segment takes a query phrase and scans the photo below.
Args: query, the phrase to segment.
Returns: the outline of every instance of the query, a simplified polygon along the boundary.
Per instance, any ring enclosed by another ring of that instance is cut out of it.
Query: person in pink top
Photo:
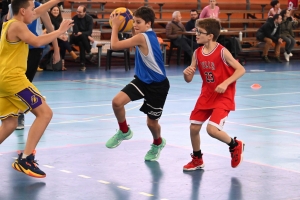
[[[212,18],[219,19],[218,15],[219,15],[220,10],[218,6],[216,6],[216,0],[209,0],[210,4],[203,9],[200,14],[199,19],[206,18]]]

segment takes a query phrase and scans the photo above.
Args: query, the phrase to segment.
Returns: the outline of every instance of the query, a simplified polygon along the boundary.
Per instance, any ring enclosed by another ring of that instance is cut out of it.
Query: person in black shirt
[[[193,9],[190,11],[190,13],[191,19],[186,23],[185,27],[186,31],[196,31],[195,24],[196,20],[199,18],[199,14],[197,10]]]
[[[80,60],[81,66],[80,71],[84,71],[86,70],[85,63],[85,53],[87,53],[91,55],[91,47],[90,42],[88,37],[92,35],[93,23],[93,19],[90,15],[86,14],[86,7],[82,5],[80,5],[77,9],[77,15],[72,18],[72,20],[74,20],[73,32],[70,38],[70,43],[73,44],[78,45],[80,49]]]

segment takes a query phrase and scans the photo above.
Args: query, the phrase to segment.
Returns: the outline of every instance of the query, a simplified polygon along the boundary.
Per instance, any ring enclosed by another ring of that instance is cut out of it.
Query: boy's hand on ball
[[[120,16],[120,12],[115,12],[111,14],[110,18],[112,23],[112,27],[116,27],[118,28],[122,23],[125,19],[124,18],[120,19],[119,16]]]

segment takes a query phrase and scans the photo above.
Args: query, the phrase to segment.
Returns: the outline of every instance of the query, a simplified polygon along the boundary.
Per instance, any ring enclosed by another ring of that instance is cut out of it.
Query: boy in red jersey
[[[229,145],[229,149],[232,158],[231,165],[234,169],[242,162],[244,146],[243,141],[231,138],[226,132],[222,131],[225,120],[231,110],[235,110],[235,104],[234,100],[236,80],[242,76],[245,72],[245,69],[233,57],[227,49],[218,43],[216,41],[220,33],[221,25],[216,19],[206,18],[208,19],[201,19],[196,21],[196,37],[197,43],[205,45],[195,50],[191,65],[183,71],[185,81],[189,83],[193,79],[197,66],[203,81],[201,93],[193,110],[190,117],[190,134],[192,146],[193,148],[192,161],[187,164],[183,167],[183,170],[190,171],[200,169],[204,167],[204,164],[200,147],[200,137],[199,133],[203,123],[209,118],[209,121],[206,129],[209,135]]]

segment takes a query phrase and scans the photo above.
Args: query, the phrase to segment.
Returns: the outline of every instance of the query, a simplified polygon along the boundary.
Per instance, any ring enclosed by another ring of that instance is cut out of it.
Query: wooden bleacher
[[[133,11],[139,7],[145,5],[151,6],[156,11],[156,20],[154,25],[154,29],[159,37],[163,38],[166,44],[170,44],[166,38],[164,29],[166,24],[172,19],[171,14],[177,10],[181,12],[183,25],[190,19],[190,9],[197,9],[200,13],[203,8],[209,4],[209,0],[187,0],[183,2],[182,1],[166,0],[163,1],[159,0],[140,0],[118,0],[114,1],[100,0],[94,0],[90,1],[86,0],[67,0],[65,3],[65,8],[72,9],[70,15],[74,17],[77,6],[83,4],[88,5],[88,11],[92,14],[98,17],[94,19],[95,25],[95,30],[100,30],[100,40],[109,40],[110,38],[111,30],[108,21],[110,13],[117,7],[127,7]],[[255,36],[256,31],[266,20],[268,11],[271,7],[270,4],[270,0],[235,0],[228,2],[228,0],[218,0],[218,5],[220,8],[219,18],[221,19],[222,28],[234,30],[235,29],[243,32],[244,37],[243,42],[249,42],[253,44],[251,48],[243,49],[243,52],[258,52],[263,50],[255,45],[259,41],[256,41]],[[287,2],[281,2],[281,8],[284,9],[287,7]],[[300,11],[296,11],[295,14],[299,14],[300,19]],[[73,8],[70,3],[70,2],[73,2]],[[300,49],[298,46],[294,49]]]

